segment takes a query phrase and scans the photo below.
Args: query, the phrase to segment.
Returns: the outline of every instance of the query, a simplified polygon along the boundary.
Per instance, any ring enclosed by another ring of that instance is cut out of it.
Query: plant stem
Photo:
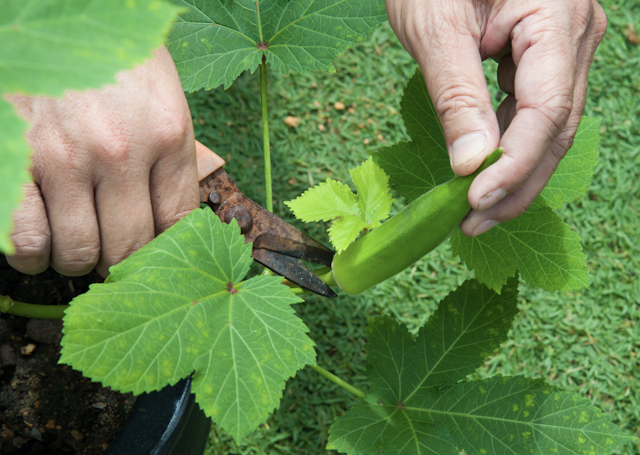
[[[255,0],[256,10],[258,25],[260,44],[263,45],[264,43],[262,30],[261,23],[260,6],[260,2],[259,0]]]
[[[260,66],[260,77],[261,95],[262,115],[263,137],[264,165],[266,197],[266,209],[273,213],[272,189],[271,172],[270,142],[269,137],[267,97],[267,65],[263,56],[263,61]]]
[[[333,276],[333,273],[331,267],[324,267],[324,268],[317,270],[314,272],[323,282],[329,286],[337,286],[337,284]]]
[[[31,318],[44,319],[62,319],[64,315],[64,312],[70,305],[46,305],[32,304],[15,301],[7,296],[0,296],[0,312]]]
[[[344,381],[328,371],[316,365],[307,365],[312,369],[324,377],[328,379],[351,393],[356,396],[360,398],[365,398],[365,393],[356,388],[349,384]]]

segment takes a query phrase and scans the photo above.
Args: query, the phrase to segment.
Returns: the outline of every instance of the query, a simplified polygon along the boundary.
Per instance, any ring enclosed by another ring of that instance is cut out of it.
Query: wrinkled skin
[[[500,145],[505,151],[502,159],[478,176],[469,191],[469,201],[473,209],[461,225],[462,232],[469,236],[478,235],[523,213],[543,189],[572,144],[584,108],[589,68],[596,49],[606,31],[606,16],[599,4],[591,0],[385,0],[389,19],[400,41],[421,67],[430,96],[443,127],[453,171],[459,175],[468,175],[478,168],[486,156]],[[499,61],[498,82],[502,91],[509,94],[494,114],[480,61],[488,57]]]
[[[122,260],[198,206],[198,171],[196,165],[196,147],[189,109],[173,62],[165,47],[154,52],[154,58],[132,70],[117,74],[117,84],[86,92],[67,92],[62,100],[14,95],[8,98],[31,124],[27,137],[33,151],[31,171],[35,182],[25,186],[25,197],[19,210],[14,215],[14,228],[11,237],[17,251],[7,259],[12,266],[23,273],[36,274],[51,266],[60,273],[70,276],[86,274],[95,267],[105,277],[108,273],[108,268]]]

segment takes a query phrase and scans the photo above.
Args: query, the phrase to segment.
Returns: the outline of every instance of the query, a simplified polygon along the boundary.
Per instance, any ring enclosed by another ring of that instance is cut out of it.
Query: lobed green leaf
[[[407,132],[411,138],[412,142],[402,142],[384,148],[373,154],[375,160],[389,176],[392,188],[402,196],[406,198],[409,203],[435,187],[452,179],[455,175],[451,169],[443,131],[428,93],[422,74],[419,68],[408,82],[401,103],[401,113]]]
[[[569,291],[589,286],[589,280],[579,236],[553,211],[547,207],[541,207],[537,210],[526,212],[517,218],[501,224],[477,237],[469,238],[458,230],[451,236],[452,252],[454,256],[458,255],[470,270],[474,270],[479,281],[499,293],[505,282],[518,271],[527,284],[552,291]]]
[[[168,47],[176,63],[185,91],[195,91],[201,88],[211,89],[223,84],[227,89],[245,69],[253,72],[263,60],[282,72],[297,71],[335,71],[333,63],[336,57],[387,19],[383,2],[379,0],[263,0],[259,2],[252,0],[170,0],[185,9],[170,35]]]
[[[545,187],[534,203],[532,209],[547,206],[555,210],[585,194],[590,184],[598,162],[600,136],[599,132],[600,126],[600,119],[595,119],[583,117],[578,127],[573,145],[564,158],[560,162],[558,167]]]
[[[328,449],[335,449],[349,453],[373,453],[380,448],[385,453],[395,453],[401,449],[420,454],[423,447],[433,447],[445,453],[457,453],[450,438],[437,424],[407,417],[403,410],[419,400],[424,390],[455,384],[482,365],[487,357],[505,341],[513,319],[517,313],[517,278],[512,278],[500,296],[474,280],[469,280],[445,298],[425,326],[421,328],[415,341],[404,325],[399,324],[386,316],[370,320],[367,330],[368,343],[366,347],[371,393],[331,427]]]
[[[291,201],[285,201],[285,205],[289,207],[297,218],[305,222],[324,221],[328,221],[337,217],[353,215],[360,219],[362,218],[357,198],[347,185],[328,178],[327,180],[309,189],[296,199]]]
[[[500,296],[474,280],[468,281],[444,299],[414,342],[406,327],[385,316],[371,320],[367,333],[370,343],[366,346],[371,392],[331,426],[328,448],[351,454],[438,454],[453,455],[462,450],[472,455],[482,454],[501,455],[528,454],[592,455],[609,453],[628,437],[587,399],[574,394],[559,392],[539,379],[494,377],[490,379],[464,382],[466,375],[482,364],[485,358],[504,341],[517,310],[517,278],[511,278]]]
[[[61,96],[66,89],[80,90],[99,87],[108,83],[115,83],[115,74],[121,70],[128,69],[152,56],[152,51],[162,45],[178,9],[164,1],[154,0],[118,0],[102,1],[70,0],[4,0],[0,9],[0,42],[5,43],[0,49],[0,92]]]
[[[242,282],[251,262],[251,244],[245,244],[236,222],[226,226],[209,210],[198,209],[112,269],[109,284],[93,284],[88,292],[74,299],[64,317],[61,363],[66,363],[95,380],[121,391],[138,394],[155,390],[174,383],[195,371],[193,389],[197,401],[206,414],[238,441],[255,429],[279,403],[285,381],[306,364],[315,364],[314,344],[307,336],[308,329],[296,315],[290,305],[302,301],[280,283],[282,277],[259,277]]]

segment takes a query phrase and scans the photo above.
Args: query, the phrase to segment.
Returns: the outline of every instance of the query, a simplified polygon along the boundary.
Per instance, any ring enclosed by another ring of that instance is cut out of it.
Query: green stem
[[[331,267],[324,267],[324,268],[317,270],[314,272],[323,282],[329,286],[337,286],[337,284],[333,276],[333,273]]]
[[[262,30],[261,23],[260,6],[260,2],[259,0],[255,0],[258,25],[260,44],[263,45],[264,43]]]
[[[266,194],[266,209],[273,213],[272,189],[271,174],[270,140],[269,142],[268,108],[267,105],[267,65],[263,56],[263,61],[260,66],[260,77],[261,95],[262,115],[263,137],[264,163],[265,184]]]
[[[46,305],[32,304],[15,301],[7,296],[0,296],[0,313],[6,313],[26,317],[40,319],[62,319],[64,315],[64,312],[70,305]]]
[[[312,369],[324,377],[328,379],[351,393],[356,396],[360,398],[365,398],[365,393],[356,388],[349,384],[344,381],[328,371],[318,366],[314,365],[307,365]]]

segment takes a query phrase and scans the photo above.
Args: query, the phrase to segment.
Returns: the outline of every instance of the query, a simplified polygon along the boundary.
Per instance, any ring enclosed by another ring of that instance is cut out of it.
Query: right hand
[[[479,235],[497,224],[516,217],[524,212],[543,189],[573,142],[585,103],[589,69],[596,49],[606,30],[606,15],[596,0],[386,0],[389,21],[400,41],[421,67],[430,96],[443,128],[452,167],[456,175],[472,174],[498,145],[505,149],[502,158],[475,178],[469,192],[469,203],[473,209],[461,225],[462,232],[470,236]],[[495,115],[493,111],[481,61],[492,57],[499,61],[498,80],[501,90],[508,94]]]

